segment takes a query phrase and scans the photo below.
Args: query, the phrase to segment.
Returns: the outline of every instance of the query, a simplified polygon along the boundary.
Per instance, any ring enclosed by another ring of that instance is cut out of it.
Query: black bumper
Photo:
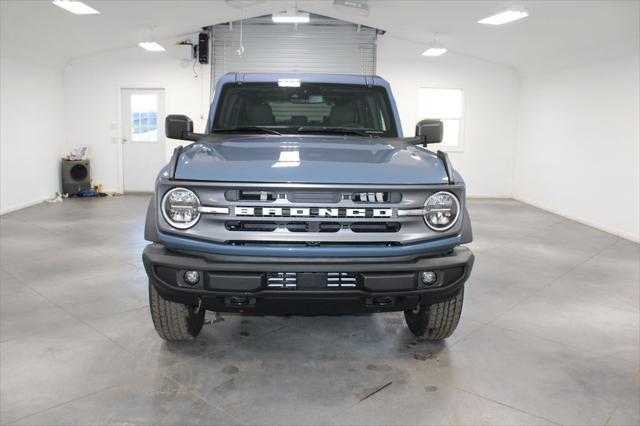
[[[472,269],[474,256],[466,247],[457,247],[451,253],[407,259],[274,259],[234,257],[219,257],[203,254],[170,251],[160,244],[150,244],[144,249],[143,262],[151,283],[165,299],[181,303],[195,305],[201,303],[204,308],[218,312],[237,312],[280,315],[289,314],[307,315],[324,314],[346,314],[387,311],[400,311],[414,308],[419,304],[436,303],[453,297],[464,285]],[[268,287],[278,278],[278,273],[288,273],[295,278],[295,286],[279,288]],[[186,270],[199,271],[201,279],[194,287],[184,283],[183,275]],[[436,271],[437,280],[435,284],[429,285],[423,284],[419,276],[422,271]],[[329,278],[340,274],[351,279],[346,286],[328,286]]]

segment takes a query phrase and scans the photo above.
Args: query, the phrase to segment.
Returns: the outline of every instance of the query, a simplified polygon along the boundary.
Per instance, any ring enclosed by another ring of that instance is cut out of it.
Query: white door
[[[121,97],[122,101],[122,132],[123,154],[123,180],[124,192],[153,192],[155,180],[160,170],[166,163],[166,154],[164,129],[165,109],[164,89],[122,89]]]

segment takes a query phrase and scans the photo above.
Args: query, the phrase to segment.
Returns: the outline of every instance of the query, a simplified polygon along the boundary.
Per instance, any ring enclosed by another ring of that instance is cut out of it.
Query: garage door
[[[242,25],[244,53],[239,56],[241,26],[239,21],[213,26],[213,76],[216,82],[223,74],[230,72],[277,72],[282,71],[373,75],[376,71],[376,41],[379,30],[312,14],[309,24],[274,24],[269,16],[248,19],[243,21]]]

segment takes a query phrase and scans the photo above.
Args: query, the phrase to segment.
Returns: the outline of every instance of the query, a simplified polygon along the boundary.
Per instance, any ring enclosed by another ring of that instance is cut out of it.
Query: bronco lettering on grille
[[[235,206],[234,210],[235,216],[281,217],[322,217],[345,218],[389,218],[393,217],[393,209],[388,208],[384,209],[358,208],[299,208],[295,207],[289,208],[259,207],[243,207]]]

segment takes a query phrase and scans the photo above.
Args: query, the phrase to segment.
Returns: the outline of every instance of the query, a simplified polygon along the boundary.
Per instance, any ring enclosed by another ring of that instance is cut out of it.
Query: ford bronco
[[[168,165],[160,171],[146,218],[145,239],[150,241],[142,256],[149,279],[150,312],[157,332],[164,340],[192,340],[202,329],[206,310],[261,315],[324,315],[403,311],[410,332],[431,341],[449,337],[458,325],[463,302],[464,285],[473,267],[474,255],[463,245],[472,241],[472,230],[465,204],[465,183],[452,167],[446,153],[426,150],[428,144],[441,142],[444,128],[440,120],[423,120],[417,124],[415,138],[403,138],[399,116],[389,83],[377,76],[309,74],[230,74],[219,79],[204,134],[194,133],[192,120],[182,115],[167,115],[164,129],[168,138],[190,141],[190,145],[176,148]]]

